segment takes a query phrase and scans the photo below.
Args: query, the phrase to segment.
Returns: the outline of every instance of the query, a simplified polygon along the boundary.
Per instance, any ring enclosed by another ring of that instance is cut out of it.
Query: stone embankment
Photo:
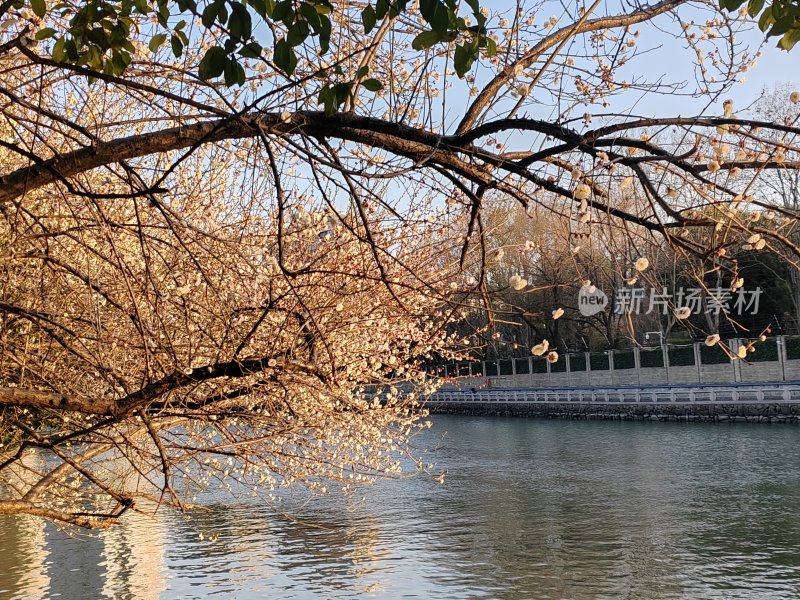
[[[468,403],[452,402],[431,402],[426,405],[432,413],[472,415],[534,417],[556,419],[654,421],[778,423],[800,423],[800,404],[709,404],[687,405],[628,405],[606,406],[551,403],[546,404],[507,402],[472,402]]]

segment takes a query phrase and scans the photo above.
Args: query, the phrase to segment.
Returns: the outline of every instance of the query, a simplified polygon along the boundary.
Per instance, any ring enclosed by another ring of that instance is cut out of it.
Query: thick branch
[[[16,515],[21,514],[42,517],[50,520],[59,521],[70,524],[89,529],[103,529],[107,528],[117,520],[118,516],[113,515],[103,516],[99,516],[72,514],[55,509],[42,507],[26,501],[0,501],[0,514],[9,515]]]
[[[16,388],[0,386],[0,405],[22,406],[32,408],[44,408],[56,410],[77,412],[87,414],[111,414],[115,409],[115,405],[112,401],[100,400],[88,400],[64,395],[59,393],[43,391],[27,388]]]

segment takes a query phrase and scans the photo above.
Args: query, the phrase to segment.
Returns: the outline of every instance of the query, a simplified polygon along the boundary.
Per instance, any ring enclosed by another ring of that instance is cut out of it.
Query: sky
[[[800,46],[790,53],[776,48],[777,38],[765,42],[763,33],[754,25],[741,25],[736,37],[738,52],[745,49],[752,57],[760,48],[763,54],[757,65],[744,74],[744,81],[714,97],[707,95],[691,98],[689,92],[697,87],[697,57],[682,38],[675,39],[672,34],[681,31],[673,13],[666,13],[651,22],[633,26],[642,36],[637,36],[636,53],[625,66],[617,71],[615,80],[687,84],[677,93],[656,93],[632,89],[612,96],[606,109],[596,105],[587,108],[592,114],[613,113],[646,116],[670,116],[721,115],[723,99],[733,99],[736,114],[741,114],[755,101],[765,88],[773,88],[776,84],[789,83],[800,90]],[[577,19],[577,7],[590,3],[576,0],[522,0],[525,17],[536,14],[536,24],[541,24],[551,15],[559,18],[558,28]],[[711,7],[700,4],[687,4],[678,11],[681,19],[701,24],[719,15]],[[593,12],[594,16],[620,15],[631,11],[637,0],[605,0]],[[509,20],[513,19],[515,3],[504,0],[484,0],[492,13],[491,26],[504,16]],[[553,104],[543,95],[544,105],[525,107],[519,114],[536,118],[554,118],[557,114],[545,107]],[[572,55],[586,49],[582,40],[564,49],[565,53]],[[479,82],[493,73],[486,73],[479,65],[475,74]],[[707,41],[699,45],[708,53],[713,46]],[[711,76],[715,70],[706,62]],[[659,0],[647,0],[647,4],[655,4]],[[497,115],[503,112],[498,103]],[[565,84],[571,90],[571,79]],[[719,44],[725,46],[720,37]]]
[[[746,106],[758,97],[764,87],[770,88],[782,83],[793,83],[796,89],[800,89],[800,45],[790,52],[776,48],[774,41],[768,41],[762,50],[763,54],[758,63],[746,76],[746,81],[735,85],[730,95],[736,104],[742,107]],[[752,37],[754,47],[764,37],[757,31],[752,33],[747,37]]]

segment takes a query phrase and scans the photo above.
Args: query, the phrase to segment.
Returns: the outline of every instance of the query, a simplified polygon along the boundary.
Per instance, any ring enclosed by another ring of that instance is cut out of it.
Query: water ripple
[[[161,509],[156,516],[132,515],[122,526],[103,533],[71,537],[51,525],[28,519],[0,519],[0,598],[207,598],[384,598],[601,599],[769,599],[800,598],[800,524],[796,518],[800,501],[800,461],[796,460],[800,429],[781,427],[542,421],[511,419],[440,417],[419,443],[437,449],[430,454],[437,467],[449,471],[444,486],[425,476],[382,482],[359,491],[358,497],[286,498],[280,513],[254,502],[211,495],[207,510],[178,514]]]

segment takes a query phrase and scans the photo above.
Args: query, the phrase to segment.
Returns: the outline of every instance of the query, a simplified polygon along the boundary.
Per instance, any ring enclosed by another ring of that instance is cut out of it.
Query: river
[[[434,416],[434,426],[415,442],[428,450],[424,459],[447,473],[442,485],[429,476],[414,476],[361,488],[355,496],[332,494],[322,498],[287,497],[282,514],[252,501],[214,495],[207,509],[183,514],[163,509],[153,516],[135,514],[107,532],[72,534],[32,519],[0,519],[0,598],[309,598],[473,598],[524,599],[669,598],[772,599],[800,598],[800,429],[795,426],[591,421],[555,421],[482,417]]]

